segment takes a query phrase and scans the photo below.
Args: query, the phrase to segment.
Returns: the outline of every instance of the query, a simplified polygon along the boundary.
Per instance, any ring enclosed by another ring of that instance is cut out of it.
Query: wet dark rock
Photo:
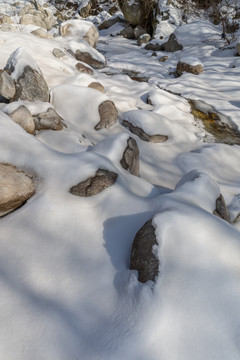
[[[149,281],[155,281],[159,273],[159,258],[155,255],[158,245],[156,237],[155,230],[152,224],[152,219],[149,219],[137,233],[135,237],[132,245],[130,263],[130,270],[138,270],[138,280],[143,283]]]
[[[101,169],[97,170],[97,171],[95,175],[80,183],[70,188],[70,193],[77,196],[86,197],[95,195],[101,192],[109,187],[115,183],[117,179],[117,174],[108,170]]]

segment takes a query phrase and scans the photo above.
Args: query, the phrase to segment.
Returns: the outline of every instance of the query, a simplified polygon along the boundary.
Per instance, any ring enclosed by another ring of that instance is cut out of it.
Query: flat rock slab
[[[117,174],[107,170],[101,169],[97,170],[97,171],[95,175],[80,183],[70,188],[70,193],[77,196],[86,197],[95,195],[101,192],[109,187],[115,183],[117,179]]]
[[[0,217],[18,208],[26,202],[35,192],[35,184],[32,176],[24,172],[19,170],[15,167],[11,165],[1,163],[0,166]]]
[[[149,281],[155,281],[155,280],[159,273],[159,259],[155,254],[154,247],[159,247],[156,239],[155,230],[152,224],[152,219],[149,219],[137,233],[134,239],[132,246],[130,262],[130,270],[138,270],[138,280],[143,283]]]
[[[136,135],[142,140],[147,142],[156,143],[160,143],[164,142],[168,140],[168,136],[159,134],[151,135],[147,134],[142,128],[135,126],[131,123],[126,120],[122,120],[122,125],[128,128],[132,133]]]

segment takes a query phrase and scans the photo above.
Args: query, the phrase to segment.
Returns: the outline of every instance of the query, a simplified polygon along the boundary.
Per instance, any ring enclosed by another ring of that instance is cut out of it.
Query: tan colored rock
[[[203,64],[202,66],[201,61],[199,64],[193,65],[187,63],[182,60],[180,60],[177,65],[177,69],[176,70],[178,75],[180,76],[185,72],[191,73],[197,75],[198,75],[203,72]]]
[[[10,16],[4,14],[0,14],[0,24],[12,24],[13,22]]]
[[[93,74],[93,70],[89,67],[88,67],[81,63],[77,63],[75,66],[76,69],[80,72],[85,73],[91,75]]]
[[[96,48],[97,43],[99,38],[99,34],[97,28],[91,23],[84,20],[79,20],[73,19],[75,20],[70,20],[63,23],[60,27],[60,35],[64,37],[69,36],[70,36],[84,40],[89,43],[92,47]],[[83,23],[83,27],[86,28],[86,25],[89,25],[87,30],[84,33],[81,29],[81,22]]]
[[[158,61],[160,62],[164,62],[168,60],[170,58],[167,56],[164,56],[160,57]]]
[[[55,57],[60,58],[61,58],[65,56],[65,53],[61,50],[57,48],[54,48],[52,52]]]
[[[14,97],[16,90],[14,81],[11,77],[7,71],[4,71],[0,70],[0,101],[3,102],[8,102]]]
[[[139,149],[136,140],[131,137],[130,137],[127,142],[127,146],[123,154],[123,156],[120,162],[121,166],[132,174],[136,176],[139,176]]]
[[[75,54],[76,61],[77,60],[83,62],[84,62],[89,65],[95,69],[101,69],[105,67],[106,65],[106,63],[104,62],[102,62],[94,58],[93,58],[91,54],[87,52],[82,52],[79,50],[77,50]]]
[[[33,34],[35,36],[37,36],[44,39],[52,39],[53,37],[52,35],[47,32],[47,31],[42,28],[39,28],[35,30],[30,33]]]
[[[95,89],[103,93],[105,93],[105,90],[103,86],[98,82],[93,82],[89,84],[88,87],[91,88]]]
[[[26,131],[31,134],[34,134],[35,130],[35,125],[34,120],[29,110],[23,105],[22,105],[19,107],[9,115],[13,121],[14,121],[18,124]]]
[[[142,46],[140,45],[147,43],[151,40],[151,36],[148,34],[144,34],[140,36],[139,37],[137,41],[138,46]]]
[[[45,15],[40,12],[35,12],[35,14],[31,14],[27,13],[23,15],[22,16],[20,20],[20,24],[24,25],[28,25],[30,24],[38,26],[44,28],[42,29],[51,30],[55,22],[55,19],[52,17]]]
[[[11,212],[19,207],[25,203],[35,192],[35,184],[32,176],[24,172],[19,170],[15,167],[11,165],[1,163],[0,166],[0,216],[6,215],[7,213]]]
[[[56,112],[53,108],[49,108],[47,111],[33,116],[35,124],[36,130],[40,131],[41,130],[53,130],[57,131],[62,130],[65,125],[63,122],[63,120]]]
[[[118,112],[115,105],[112,101],[107,100],[100,104],[98,111],[99,111],[100,121],[95,127],[96,130],[99,130],[103,128],[108,128],[114,124],[116,123],[118,116]]]

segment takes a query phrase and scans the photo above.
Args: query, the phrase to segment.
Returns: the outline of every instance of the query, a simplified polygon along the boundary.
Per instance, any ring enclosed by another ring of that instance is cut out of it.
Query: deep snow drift
[[[205,142],[206,131],[195,122],[187,99],[201,100],[214,107],[239,127],[239,67],[232,68],[231,64],[237,60],[234,49],[226,49],[219,29],[205,20],[195,20],[176,29],[179,42],[183,44],[184,50],[169,54],[169,60],[162,64],[157,61],[164,53],[155,56],[132,41],[112,35],[113,29],[101,31],[97,49],[105,55],[108,67],[94,71],[93,75],[78,73],[75,67],[76,61],[65,49],[91,48],[84,42],[75,38],[41,39],[30,34],[31,26],[22,27],[20,32],[0,32],[0,69],[4,68],[9,57],[17,48],[22,47],[33,57],[44,76],[51,91],[51,104],[63,119],[67,127],[61,131],[43,130],[34,136],[27,133],[6,114],[8,105],[3,104],[0,113],[0,163],[9,163],[35,174],[38,180],[36,193],[24,206],[0,219],[0,358],[19,360],[94,360],[167,360],[214,360],[240,360],[240,240],[239,223],[230,224],[213,214],[220,192],[226,199],[232,223],[240,212],[240,146]],[[137,231],[151,217],[159,246],[154,250],[160,261],[160,273],[155,282],[139,283],[136,271],[128,270],[132,242]],[[74,185],[94,175],[98,169],[105,169],[119,174],[115,184],[95,196],[83,198],[72,195],[68,190]],[[133,176],[121,167],[120,163],[129,135],[136,140],[140,151],[140,177]],[[108,99],[114,102],[119,112],[118,122],[109,128],[97,131],[93,128],[99,122],[98,105]],[[199,75],[185,74],[178,79],[169,74],[179,59],[196,56],[204,64],[204,73]],[[144,142],[122,125],[124,119],[150,133],[168,135],[168,140],[162,143]],[[46,110],[46,103],[21,102],[34,113]],[[148,78],[148,82],[136,82],[123,72],[133,70]],[[87,87],[92,81],[99,81],[105,88],[106,94]],[[54,47],[66,52],[60,60],[51,54]]]

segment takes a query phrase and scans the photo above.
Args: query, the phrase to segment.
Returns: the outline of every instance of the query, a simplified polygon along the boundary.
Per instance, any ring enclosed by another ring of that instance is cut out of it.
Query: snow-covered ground
[[[76,61],[65,49],[85,49],[86,43],[75,38],[42,39],[30,34],[31,26],[17,28],[15,32],[0,32],[0,69],[4,68],[9,57],[17,48],[22,47],[31,55],[41,70],[51,91],[51,103],[67,125],[62,131],[42,130],[34,136],[27,133],[0,110],[0,163],[9,163],[35,174],[38,180],[37,192],[24,206],[0,219],[0,359],[27,360],[150,360],[240,360],[240,223],[230,224],[214,215],[215,202],[221,192],[226,200],[232,222],[240,212],[240,146],[205,142],[205,130],[195,122],[187,99],[201,100],[212,106],[240,128],[240,92],[239,88],[240,66],[231,67],[238,62],[235,48],[228,47],[221,38],[221,29],[202,19],[179,26],[175,32],[184,49],[175,53],[168,53],[169,59],[163,64],[157,60],[167,53],[159,52],[154,56],[134,41],[111,35],[116,29],[102,30],[97,48],[106,58],[108,67],[94,71],[93,75],[81,74],[75,68]],[[128,269],[132,243],[137,230],[152,217],[158,243],[156,252],[160,262],[160,273],[155,282],[139,283],[136,272]],[[85,198],[72,195],[68,190],[74,185],[94,175],[98,169],[106,169],[119,174],[116,183],[97,195]],[[119,165],[129,135],[136,139],[140,153],[140,177],[133,176]],[[99,122],[98,105],[107,99],[113,100],[119,112],[118,122],[108,129],[96,131],[94,127]],[[200,60],[204,67],[204,72],[198,76],[187,73],[176,79],[171,74],[180,59],[193,57]],[[162,134],[168,136],[168,141],[161,143],[144,142],[122,125],[123,119],[141,127],[149,134]],[[148,82],[136,82],[126,75],[126,71],[134,71],[147,78]],[[87,87],[92,81],[98,81],[105,87],[106,95]],[[54,47],[66,52],[61,60],[51,54]],[[44,104],[26,104],[34,112],[44,108]],[[1,2],[1,12],[6,12],[6,2]]]

